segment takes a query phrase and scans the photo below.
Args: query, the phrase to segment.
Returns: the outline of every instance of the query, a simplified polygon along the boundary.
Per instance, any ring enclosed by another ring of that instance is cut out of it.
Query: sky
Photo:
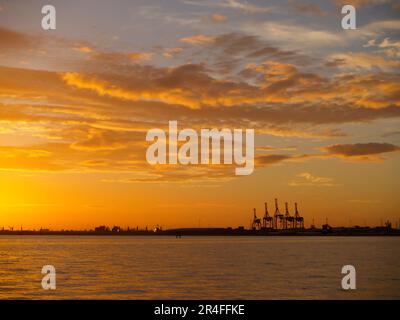
[[[262,216],[265,201],[273,214],[273,200],[278,197],[281,211],[287,201],[291,214],[296,201],[307,225],[328,223],[338,226],[361,225],[378,225],[387,220],[399,222],[400,80],[400,7],[397,1],[383,0],[344,1],[356,7],[357,30],[344,30],[341,26],[341,0],[317,1],[174,0],[112,1],[0,1],[0,227],[68,229],[91,229],[98,225],[141,227],[196,227],[249,226],[253,208]],[[255,129],[255,170],[250,176],[236,176],[231,166],[179,165],[150,165],[146,160],[146,133],[153,128],[167,129],[171,120],[176,120],[180,128]],[[51,3],[56,9],[56,30],[43,30],[41,7]]]

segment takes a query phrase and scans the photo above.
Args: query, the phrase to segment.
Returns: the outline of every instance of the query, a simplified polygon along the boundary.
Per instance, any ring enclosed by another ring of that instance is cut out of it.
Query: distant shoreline
[[[175,237],[192,236],[308,236],[306,237],[315,236],[400,236],[400,230],[383,227],[369,228],[363,228],[333,228],[329,230],[321,229],[286,230],[254,230],[223,228],[188,228],[150,231],[146,230],[92,231],[81,231],[65,230],[61,231],[41,230],[37,231],[29,230],[20,230],[16,231],[8,230],[0,230],[0,236],[27,236],[31,235],[40,236],[153,236],[171,236]]]

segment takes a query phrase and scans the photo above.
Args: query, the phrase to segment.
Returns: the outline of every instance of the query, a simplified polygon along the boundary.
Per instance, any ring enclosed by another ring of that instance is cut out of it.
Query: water
[[[399,254],[400,238],[378,237],[349,238],[341,237],[187,237],[178,240],[173,237],[92,237],[58,236],[0,236],[0,299],[200,299],[400,299],[400,259]],[[341,291],[341,267],[347,264],[355,265],[357,272],[357,291]],[[57,271],[57,290],[47,292],[41,288],[42,265],[54,265]]]

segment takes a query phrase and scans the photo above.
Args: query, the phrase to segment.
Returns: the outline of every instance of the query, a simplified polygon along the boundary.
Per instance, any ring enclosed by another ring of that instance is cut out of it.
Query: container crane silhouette
[[[278,201],[275,197],[275,212],[274,217],[275,225],[275,229],[279,229],[278,228],[280,224],[281,228],[284,228],[284,222],[285,218],[283,214],[280,213],[278,205]]]
[[[304,218],[299,215],[297,203],[296,201],[295,206],[295,228],[298,229],[296,228],[304,229]]]
[[[255,207],[253,210],[254,210],[254,214],[253,218],[252,227],[253,230],[257,230],[261,229],[261,219],[259,218],[257,218],[256,211]]]
[[[290,215],[288,207],[288,203],[286,201],[285,204],[285,229],[287,229],[294,228],[295,222],[295,217],[294,217]]]
[[[263,218],[263,229],[268,229],[266,228],[272,229],[273,227],[273,217],[269,215],[266,201],[265,203],[265,214]]]

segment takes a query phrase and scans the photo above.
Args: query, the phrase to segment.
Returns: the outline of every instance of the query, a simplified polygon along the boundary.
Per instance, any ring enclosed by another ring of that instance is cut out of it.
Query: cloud
[[[149,79],[146,81],[139,77],[136,78],[114,77],[112,79],[99,76],[89,76],[77,73],[64,73],[63,78],[68,85],[76,88],[95,91],[101,96],[108,96],[121,99],[134,101],[145,100],[157,100],[172,104],[181,104],[191,108],[198,108],[203,101],[208,101],[212,104],[218,103],[218,98],[207,93],[213,88],[209,87],[213,82],[217,86],[221,86],[222,84],[208,77],[202,70],[201,66],[191,65],[187,65],[167,70],[157,78]],[[192,86],[196,87],[202,86],[205,91],[196,95],[191,89]],[[118,81],[118,86],[115,81]]]
[[[143,141],[144,134],[140,133],[130,132],[121,132],[109,130],[101,129],[90,129],[87,138],[75,142],[71,144],[71,148],[78,150],[87,151],[110,150],[115,150],[127,148],[129,145],[139,141]]]
[[[280,163],[281,162],[286,160],[291,159],[291,156],[285,155],[274,154],[272,155],[267,155],[257,156],[255,160],[256,167],[257,166],[263,166]]]
[[[363,47],[373,47],[386,48],[391,47],[400,48],[400,41],[391,41],[390,38],[386,37],[387,38],[384,38],[380,44],[376,43],[376,40],[374,39],[369,40],[367,44],[363,45]]]
[[[194,36],[188,37],[187,37],[180,39],[180,41],[185,43],[192,44],[207,44],[212,43],[215,41],[215,37],[211,36],[201,35],[202,34]]]
[[[132,52],[134,53],[129,53],[128,56],[131,60],[136,61],[148,61],[152,59],[153,55],[153,53],[145,52]]]
[[[77,59],[70,71],[60,72],[0,67],[0,115],[1,135],[12,135],[17,138],[8,140],[31,139],[33,145],[25,151],[12,149],[6,151],[16,156],[11,160],[5,157],[0,161],[0,168],[7,170],[24,170],[124,172],[147,174],[155,169],[146,164],[144,157],[145,152],[144,133],[149,129],[157,127],[164,128],[172,114],[183,126],[198,129],[205,127],[255,128],[257,135],[304,138],[338,138],[347,135],[336,124],[365,123],[377,119],[398,118],[400,114],[400,97],[397,89],[400,78],[390,67],[382,71],[365,68],[358,74],[340,73],[340,64],[332,69],[333,73],[328,76],[301,67],[304,56],[293,50],[283,50],[264,41],[260,37],[246,34],[231,33],[213,36],[213,41],[190,46],[167,48],[160,47],[155,52],[169,59],[185,51],[184,57],[204,57],[203,63],[178,63],[172,67],[158,67],[151,64],[139,64],[151,58],[141,55],[148,52],[102,52],[89,43],[68,42],[68,51]],[[256,164],[260,167],[281,163],[340,157],[347,158],[372,157],[368,156],[345,156],[326,147],[325,154],[307,155],[265,154],[257,157]],[[206,175],[213,172],[218,180],[231,177],[232,168],[218,168],[213,171],[200,170],[166,172],[159,170],[153,180],[178,181],[192,175],[194,180],[207,180]],[[82,50],[86,55],[74,54],[70,48],[91,48]],[[229,62],[225,66],[230,73],[226,74],[220,71],[222,62]],[[393,46],[393,41],[377,42],[384,47]],[[138,182],[141,178],[133,178],[131,182]],[[278,149],[275,153],[292,150]],[[43,150],[49,153],[40,153],[36,150]]]
[[[214,78],[203,65],[189,64],[171,68],[159,69],[157,73],[152,73],[149,68],[136,68],[129,76],[113,74],[85,74],[73,72],[64,73],[61,78],[70,86],[80,89],[94,91],[99,95],[133,101],[160,101],[170,104],[180,104],[189,108],[222,107],[228,107],[252,105],[254,109],[258,106],[284,103],[293,105],[314,103],[319,102],[321,106],[318,111],[328,110],[327,105],[339,105],[344,102],[362,107],[373,108],[389,108],[400,104],[397,88],[397,83],[399,76],[386,74],[357,76],[353,75],[342,75],[331,79],[323,78],[315,74],[301,73],[294,66],[272,62],[268,62],[258,67],[252,67],[260,76],[258,86],[244,81],[237,81]],[[341,109],[350,112],[356,111],[347,107]],[[308,108],[300,108],[298,111],[304,111]],[[337,115],[341,118],[349,114]],[[336,109],[330,109],[331,114]],[[293,113],[297,111],[290,109]],[[274,108],[269,111],[274,112]]]
[[[249,13],[264,13],[271,12],[273,8],[269,7],[265,7],[259,6],[252,4],[248,1],[232,0],[225,0],[221,1],[220,6],[223,7],[239,10]]]
[[[400,28],[400,20],[381,20],[379,21],[375,21],[361,27],[360,28],[363,33],[367,35],[376,35],[386,30],[399,30]]]
[[[214,1],[202,0],[198,1],[188,0],[182,0],[183,3],[190,5],[226,8],[241,11],[247,13],[257,14],[260,13],[265,13],[273,11],[273,7],[259,6],[252,4],[247,0],[224,0]]]
[[[311,28],[300,25],[295,25],[289,21],[287,22],[268,22],[246,23],[244,26],[244,30],[249,33],[257,35],[264,39],[278,43],[284,44],[290,48],[310,48],[325,47],[329,46],[333,47],[344,44],[345,39],[342,35],[326,30]]]
[[[392,9],[396,11],[400,11],[400,3],[393,3],[392,5]]]
[[[128,74],[61,73],[0,67],[0,96],[21,102],[30,99],[61,105],[69,104],[74,106],[65,109],[64,119],[57,114],[57,121],[78,120],[77,116],[83,116],[85,121],[93,117],[97,125],[105,125],[103,118],[112,120],[106,126],[119,127],[128,127],[120,119],[127,119],[128,116],[146,119],[150,117],[156,121],[162,121],[172,113],[178,119],[192,119],[192,125],[205,118],[215,125],[219,126],[221,118],[235,126],[247,126],[251,123],[256,129],[280,135],[307,133],[318,133],[319,127],[302,128],[295,125],[308,124],[320,125],[370,121],[376,119],[395,118],[400,116],[400,109],[394,105],[398,102],[397,90],[398,76],[385,74],[359,76],[355,75],[345,75],[329,81],[325,79],[302,74],[289,66],[273,64],[268,64],[260,68],[261,76],[268,75],[268,82],[262,81],[260,87],[239,82],[217,80],[208,75],[204,67],[196,65],[186,65],[174,68],[159,69],[147,66],[123,67]],[[61,112],[60,106],[41,112],[33,110],[21,113],[21,109],[15,110],[8,108],[2,110],[5,119],[21,119],[33,121],[44,119],[52,120],[53,111]],[[323,133],[336,136],[339,132],[331,131]]]
[[[340,54],[333,54],[328,57],[328,65],[336,65],[340,68],[350,70],[365,69],[370,70],[374,68],[377,68],[384,71],[393,71],[396,69],[400,68],[400,61],[396,60],[388,60],[381,56],[373,54],[365,53],[342,53]]]
[[[304,173],[300,173],[296,176],[297,178],[289,183],[289,186],[295,187],[304,186],[327,187],[330,187],[337,186],[337,184],[333,183],[333,178],[323,177],[314,176],[314,175],[308,172],[302,172]]]
[[[217,107],[226,106],[230,107],[252,105],[256,107],[268,106],[272,107],[281,104],[296,106],[302,105],[301,111],[306,111],[309,104],[318,102],[328,112],[327,104],[334,107],[331,112],[335,111],[337,106],[344,105],[371,108],[387,108],[385,114],[397,113],[392,107],[400,104],[397,92],[398,75],[381,73],[356,75],[340,75],[327,78],[314,73],[301,72],[291,61],[301,63],[302,57],[293,51],[284,51],[268,45],[255,36],[236,34],[225,34],[213,37],[213,43],[200,45],[210,64],[185,64],[170,68],[159,68],[149,65],[141,67],[137,62],[150,59],[151,53],[93,52],[89,56],[89,60],[81,61],[82,72],[67,72],[60,74],[46,74],[54,79],[49,82],[56,92],[68,100],[78,99],[75,94],[78,88],[81,97],[93,99],[93,93],[97,93],[99,102],[106,97],[130,101],[159,101],[169,104],[179,104],[191,108]],[[386,63],[386,71],[390,71],[391,62],[373,60],[360,60],[366,68],[368,63]],[[39,87],[31,73],[23,82],[32,82],[32,88]],[[180,49],[174,48],[164,53],[168,56],[180,53]],[[344,65],[345,57],[336,58],[336,66]],[[240,61],[250,61],[255,58],[255,62],[249,63],[240,69]],[[20,71],[14,70],[11,74],[14,79]],[[26,98],[31,90],[22,90]],[[46,91],[46,96],[54,96],[57,94]],[[11,96],[15,93],[11,90],[4,94]],[[36,98],[44,94],[36,91]],[[346,109],[351,113],[355,110],[350,107]],[[60,85],[60,79],[66,81]],[[7,85],[2,89],[7,91]],[[70,88],[65,88],[66,83]]]
[[[203,114],[214,119],[227,116],[231,119],[241,119],[246,118],[252,121],[276,124],[284,124],[290,121],[294,123],[313,123],[318,124],[356,122],[399,116],[399,99],[397,87],[399,75],[389,74],[342,75],[329,79],[308,73],[302,73],[293,65],[267,61],[261,64],[251,65],[249,76],[259,80],[258,84],[232,80],[216,79],[210,75],[210,71],[203,66],[191,64],[170,68],[159,68],[138,65],[115,67],[112,73],[96,73],[92,70],[80,73],[74,72],[60,73],[10,68],[1,68],[0,83],[0,95],[12,97],[16,96],[22,99],[48,99],[59,104],[75,102],[84,105],[95,103],[115,105],[116,101],[107,101],[107,97],[118,100],[121,105],[124,101],[151,102],[153,107],[146,106],[135,111],[146,115],[148,110],[153,110],[152,116],[165,113],[168,108],[176,109],[178,104],[184,107],[202,109],[202,115],[189,115],[180,108],[178,115],[203,118]],[[218,109],[225,106],[232,108],[229,112]],[[156,102],[168,103],[159,109]],[[382,109],[375,111],[369,110],[365,108]],[[108,65],[102,62],[102,68]]]
[[[285,147],[277,147],[267,146],[263,146],[261,147],[256,147],[256,150],[261,151],[269,152],[272,151],[296,151],[297,149],[297,148],[293,146]]]
[[[34,38],[25,34],[0,27],[0,49],[5,50],[14,49],[18,50],[22,50],[37,47],[38,43],[38,39],[34,39]]]
[[[351,3],[351,5],[355,6],[357,8],[375,6],[379,5],[390,4],[395,3],[395,0],[352,0]],[[342,6],[350,3],[346,0],[332,0],[332,2],[338,6]]]
[[[400,131],[390,131],[388,132],[387,132],[383,134],[382,133],[382,137],[387,137],[396,136],[400,136]]]
[[[390,41],[390,38],[385,38],[379,45],[380,48],[384,48],[393,47],[400,48],[400,41]]]
[[[223,50],[224,54],[235,55],[245,54],[249,57],[264,57],[268,56],[273,55],[280,57],[287,55],[287,54],[296,55],[296,53],[292,51],[284,51],[277,48],[269,45],[263,41],[257,36],[237,33],[230,33],[226,34],[223,34],[215,37],[214,42],[214,47],[218,48]]]
[[[296,11],[301,13],[313,15],[323,17],[327,15],[328,13],[321,8],[318,4],[310,3],[304,2],[306,3],[300,3],[297,1],[290,0],[289,3]]]
[[[208,43],[203,43],[196,46],[198,50],[192,54],[193,59],[203,61],[212,68],[214,72],[224,75],[234,75],[238,70],[251,62],[258,63],[267,59],[274,59],[283,62],[287,62],[298,63],[302,65],[306,65],[312,62],[309,57],[295,51],[289,50],[283,50],[264,41],[260,37],[252,35],[239,33],[228,33],[218,35],[213,37],[213,41]]]
[[[389,143],[359,143],[355,144],[338,144],[322,148],[323,151],[327,152],[332,155],[335,155],[345,157],[361,157],[375,155],[392,152],[399,151],[400,147]]]
[[[139,51],[114,50],[97,47],[98,42],[83,42],[46,36],[38,37],[0,28],[0,49],[11,57],[22,58],[28,55],[35,70],[0,66],[0,139],[11,145],[0,150],[0,166],[1,170],[91,172],[121,174],[104,180],[124,183],[201,181],[205,183],[233,179],[232,167],[150,167],[145,160],[145,132],[152,128],[165,128],[172,116],[178,121],[180,126],[198,129],[206,127],[254,128],[258,138],[284,137],[281,141],[286,144],[293,138],[297,142],[305,138],[310,145],[329,137],[329,143],[351,139],[353,123],[366,123],[379,119],[399,119],[400,105],[398,63],[383,51],[399,47],[395,39],[386,37],[382,41],[369,42],[372,53],[354,52],[354,56],[332,56],[330,69],[320,65],[321,61],[292,48],[313,49],[317,46],[325,47],[345,44],[342,34],[336,35],[332,30],[316,29],[282,21],[277,22],[262,20],[261,26],[255,22],[257,17],[253,20],[246,23],[247,33],[242,28],[240,33],[214,34],[214,30],[197,27],[179,34],[181,46],[175,44],[168,48],[157,46]],[[259,167],[305,161],[338,158],[366,158],[399,150],[375,146],[376,153],[361,150],[361,146],[340,144],[326,147],[317,154],[296,154],[295,149],[260,147],[255,163]],[[220,8],[229,8],[247,13],[269,12],[273,9],[239,1],[211,1]],[[374,22],[363,27],[368,33],[399,29],[396,20]],[[294,179],[295,184],[334,184],[326,178],[303,173]],[[317,7],[307,3],[296,3],[296,11],[324,16]],[[154,59],[155,55],[177,60],[169,61]],[[222,14],[214,14],[214,20],[225,21]],[[191,17],[180,20],[184,26],[189,25]],[[202,12],[193,21],[199,22],[205,16]],[[41,56],[35,50],[44,48],[48,50]],[[212,14],[217,10],[207,10],[208,23]],[[48,66],[52,71],[37,70]]]
[[[59,162],[54,161],[54,156],[57,154],[47,145],[42,145],[40,146],[19,147],[5,146],[0,146],[0,170],[15,171],[40,171],[44,172],[53,171],[58,171],[68,169],[65,165]]]
[[[78,47],[72,48],[76,51],[84,53],[90,53],[94,50],[93,49],[87,46],[80,46]]]
[[[224,15],[220,14],[213,14],[212,17],[211,17],[213,21],[219,23],[226,22],[228,19],[228,17]]]
[[[162,54],[165,58],[170,59],[171,59],[181,54],[184,50],[184,49],[180,47],[176,47],[174,48],[166,48],[164,49]]]
[[[107,160],[99,159],[93,159],[91,160],[85,160],[79,163],[80,166],[87,167],[91,167],[89,168],[96,167],[105,167],[109,166],[109,164]]]
[[[132,52],[128,53],[114,52],[95,52],[90,55],[90,59],[96,61],[100,61],[117,64],[131,63],[129,62],[135,63],[145,61],[149,61],[153,58],[153,53],[147,52]]]
[[[90,44],[84,42],[84,44],[67,38],[52,35],[44,33],[34,34],[24,33],[0,27],[0,49],[6,58],[18,58],[28,64],[37,59],[46,59],[47,63],[54,61],[71,61],[71,55],[70,50],[83,53],[90,53],[93,49]],[[6,63],[8,59],[4,59],[2,64]]]
[[[399,58],[400,56],[400,41],[391,41],[390,38],[386,37],[379,43],[376,42],[376,39],[372,39],[367,42],[363,47],[374,47],[378,48],[378,52],[382,52],[383,53],[387,56],[391,58]]]

